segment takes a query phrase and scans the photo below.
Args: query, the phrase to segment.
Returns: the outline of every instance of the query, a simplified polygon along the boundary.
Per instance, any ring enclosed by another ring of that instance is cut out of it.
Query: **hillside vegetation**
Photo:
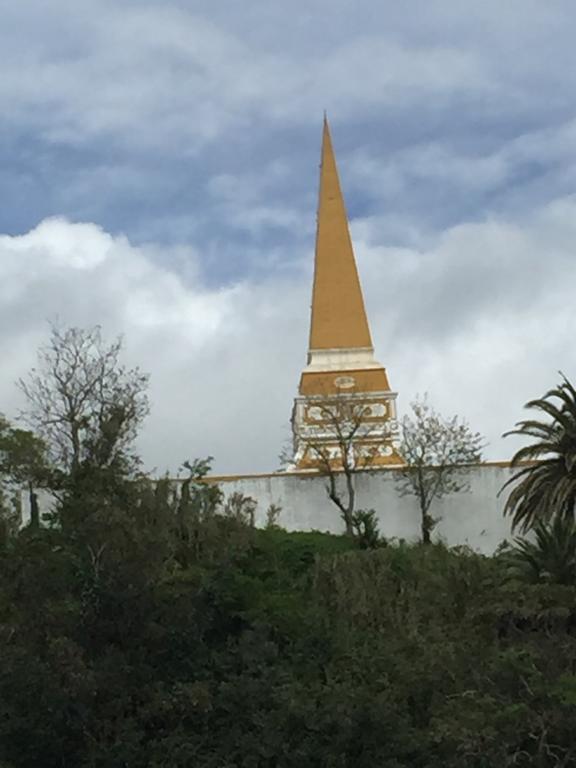
[[[575,765],[574,716],[576,712],[576,588],[524,582],[511,577],[506,557],[488,558],[439,546],[395,545],[362,552],[351,538],[253,529],[247,522],[228,516],[189,517],[187,525],[177,530],[165,524],[173,500],[149,490],[100,506],[95,495],[82,501],[83,520],[62,530],[26,530],[5,545],[0,556],[0,760],[2,768],[233,767],[260,768],[347,767],[351,768],[553,766]]]

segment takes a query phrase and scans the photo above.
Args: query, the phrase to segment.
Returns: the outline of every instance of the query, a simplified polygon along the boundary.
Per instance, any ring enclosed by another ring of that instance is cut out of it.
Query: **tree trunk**
[[[349,512],[343,513],[346,530],[346,535],[352,537],[354,536],[354,531],[351,519],[351,516]]]
[[[328,495],[331,500],[339,509],[346,528],[346,535],[350,536],[354,536],[354,531],[352,523],[352,517],[354,510],[355,497],[353,484],[347,476],[348,502],[346,505],[343,499],[338,492],[336,482],[336,477],[334,471],[328,467],[328,484],[327,489]]]
[[[348,501],[347,508],[344,516],[346,527],[346,533],[350,536],[354,536],[354,530],[352,521],[355,505],[355,489],[352,474],[347,467],[345,470],[347,487]]]
[[[431,543],[431,533],[430,518],[426,510],[421,507],[421,528],[422,544],[427,545]]]
[[[30,527],[35,530],[39,529],[40,523],[39,507],[38,502],[38,497],[30,483],[29,490],[30,516]]]

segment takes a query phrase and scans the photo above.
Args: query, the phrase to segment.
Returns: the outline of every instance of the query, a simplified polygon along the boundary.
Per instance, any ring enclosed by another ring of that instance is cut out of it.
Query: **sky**
[[[49,322],[85,327],[100,324],[106,338],[124,337],[124,361],[150,373],[151,412],[137,445],[149,469],[176,472],[184,460],[213,455],[216,472],[231,474],[273,471],[288,435],[291,407],[306,358],[323,110],[328,114],[377,356],[386,367],[403,416],[423,392],[443,415],[459,414],[486,437],[486,459],[508,459],[518,444],[501,436],[525,415],[523,404],[557,384],[560,371],[576,380],[576,99],[571,75],[576,69],[576,8],[571,0],[483,0],[482,4],[453,0],[295,0],[217,0],[35,0],[22,4],[0,0],[0,411],[15,420],[24,404],[14,382],[34,365],[37,347],[47,340]]]

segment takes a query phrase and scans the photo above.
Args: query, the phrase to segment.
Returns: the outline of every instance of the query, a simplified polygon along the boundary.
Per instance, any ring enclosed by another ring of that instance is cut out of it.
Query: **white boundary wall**
[[[504,494],[498,498],[498,492],[514,472],[507,464],[499,463],[477,465],[469,472],[470,491],[451,495],[433,503],[429,514],[440,519],[433,533],[433,539],[442,539],[448,546],[465,545],[485,554],[491,554],[504,539],[512,540],[509,518],[503,516]],[[219,485],[226,499],[236,491],[257,500],[256,522],[259,527],[265,525],[267,508],[273,503],[281,507],[278,523],[289,531],[303,531],[314,530],[341,533],[344,529],[339,511],[327,496],[325,477],[310,473],[278,473],[263,475],[213,477],[209,479]],[[358,509],[375,509],[381,533],[386,537],[418,541],[420,532],[419,510],[415,496],[400,497],[396,489],[398,470],[391,468],[360,472],[355,477]],[[51,507],[51,495],[40,492],[39,499],[41,514]],[[23,493],[23,523],[29,521],[28,495]]]
[[[504,539],[512,540],[510,519],[503,516],[505,493],[498,497],[499,490],[514,473],[506,463],[481,464],[470,471],[470,491],[451,495],[433,503],[429,514],[440,519],[433,535],[434,539],[442,538],[448,546],[465,545],[486,554],[491,554]],[[344,531],[338,508],[328,498],[325,478],[309,473],[280,473],[268,475],[213,478],[228,498],[234,491],[252,497],[259,503],[256,512],[257,525],[264,526],[269,505],[274,504],[282,508],[278,523],[288,530],[315,530],[339,533]],[[375,509],[381,532],[385,537],[417,541],[420,533],[420,517],[416,498],[412,496],[399,497],[396,487],[399,471],[393,468],[360,472],[355,477],[358,509]]]

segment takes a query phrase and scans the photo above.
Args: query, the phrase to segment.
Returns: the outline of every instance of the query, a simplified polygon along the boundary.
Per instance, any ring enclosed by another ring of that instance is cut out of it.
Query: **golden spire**
[[[371,348],[372,344],[349,231],[346,211],[341,189],[326,115],[324,119],[314,277],[309,346],[311,350]]]

